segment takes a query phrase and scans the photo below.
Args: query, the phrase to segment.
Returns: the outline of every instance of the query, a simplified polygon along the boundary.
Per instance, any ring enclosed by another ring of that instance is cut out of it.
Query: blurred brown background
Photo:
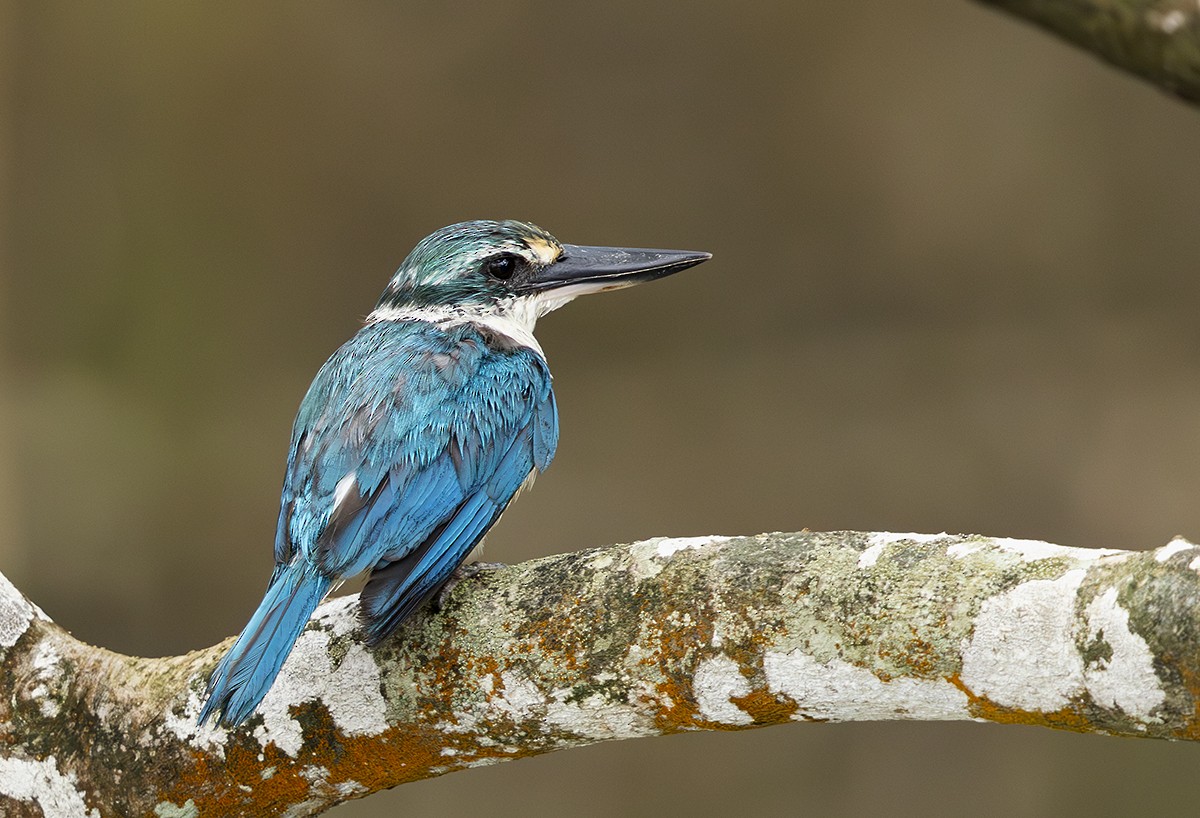
[[[965,2],[855,3],[383,3],[210,5],[23,2],[0,4],[0,250],[0,570],[78,637],[125,652],[166,655],[213,643],[241,628],[266,583],[287,437],[297,403],[324,357],[351,334],[411,245],[439,225],[473,217],[533,219],[566,241],[710,249],[713,262],[651,287],[584,300],[544,321],[539,335],[555,369],[563,433],[557,463],[491,535],[489,556],[507,561],[645,536],[817,529],[978,532],[1092,546],[1152,548],[1177,533],[1200,538],[1200,114],[1022,24]],[[648,816],[742,814],[1193,815],[1200,800],[1199,748],[987,725],[811,725],[609,744],[412,784],[335,810],[336,815]]]

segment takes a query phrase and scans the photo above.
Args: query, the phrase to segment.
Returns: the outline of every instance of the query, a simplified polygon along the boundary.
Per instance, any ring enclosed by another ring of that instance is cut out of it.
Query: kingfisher
[[[554,458],[560,430],[547,360],[533,333],[537,319],[583,294],[618,289],[670,275],[712,258],[710,253],[563,244],[541,228],[527,222],[478,220],[444,227],[419,242],[393,276],[363,327],[322,365],[301,404],[292,431],[274,546],[275,566],[262,602],[209,679],[199,725],[217,715],[219,724],[233,728],[250,717],[266,695],[309,618],[325,596],[343,580],[370,572],[358,602],[366,644],[376,646],[429,599],[473,571],[465,562],[509,504]]]

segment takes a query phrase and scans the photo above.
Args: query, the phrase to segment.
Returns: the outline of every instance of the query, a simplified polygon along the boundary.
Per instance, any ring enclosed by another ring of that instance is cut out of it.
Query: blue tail
[[[228,727],[237,726],[251,715],[267,693],[309,618],[331,587],[331,580],[317,572],[314,566],[299,558],[294,564],[278,568],[260,605],[233,646],[217,666],[209,680],[207,698],[197,722],[202,725],[215,713],[220,713],[219,723]]]

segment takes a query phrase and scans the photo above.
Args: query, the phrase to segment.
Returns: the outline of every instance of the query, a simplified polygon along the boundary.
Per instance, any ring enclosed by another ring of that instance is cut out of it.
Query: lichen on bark
[[[728,538],[659,539],[548,557],[489,574],[456,588],[442,612],[423,611],[382,646],[369,651],[361,639],[353,596],[329,601],[316,614],[257,714],[236,731],[195,726],[205,679],[228,643],[183,656],[154,659],[127,657],[79,643],[13,595],[0,601],[0,611],[16,611],[20,634],[0,655],[4,668],[0,762],[31,773],[11,784],[0,765],[0,807],[28,805],[31,774],[51,797],[74,798],[98,815],[317,814],[335,803],[399,784],[470,767],[602,741],[692,730],[739,730],[787,722],[886,719],[982,719],[1119,735],[1193,739],[1200,737],[1200,548],[1180,540],[1146,553],[1068,548],[1031,541],[971,536],[799,532]]]

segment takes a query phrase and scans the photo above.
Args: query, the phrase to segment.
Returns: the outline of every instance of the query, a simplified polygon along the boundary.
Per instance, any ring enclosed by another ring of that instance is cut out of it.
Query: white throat
[[[572,300],[572,296],[557,295],[553,299],[542,296],[516,297],[488,305],[452,305],[428,307],[386,306],[376,309],[367,318],[367,324],[383,321],[417,320],[447,327],[465,324],[472,324],[509,339],[514,345],[531,349],[545,360],[545,354],[533,333],[538,318]]]

